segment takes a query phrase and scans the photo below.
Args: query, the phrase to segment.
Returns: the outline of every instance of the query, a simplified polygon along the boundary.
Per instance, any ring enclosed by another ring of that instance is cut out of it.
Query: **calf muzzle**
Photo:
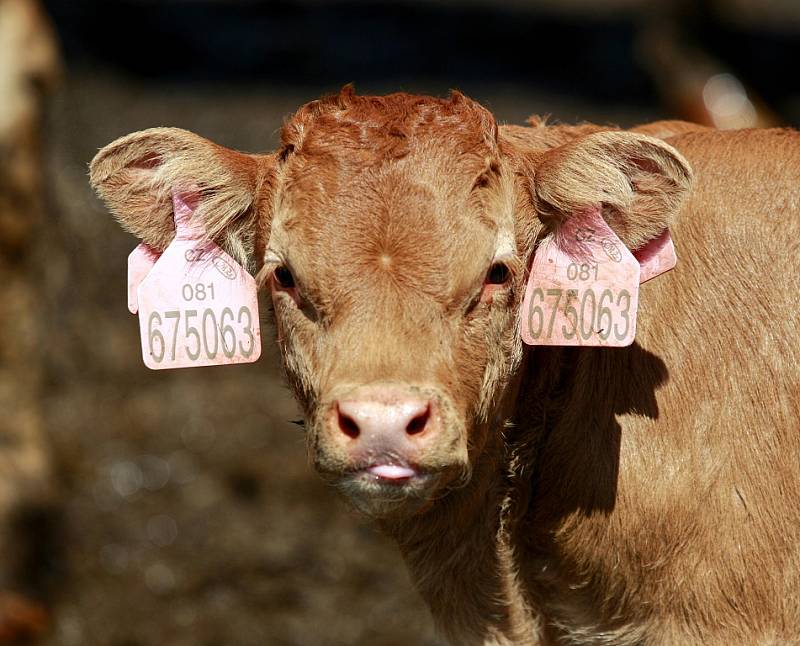
[[[414,509],[430,498],[442,482],[452,480],[451,474],[463,473],[466,440],[462,424],[442,413],[453,408],[444,403],[448,399],[434,388],[390,383],[380,383],[337,389],[335,395],[329,399],[321,416],[314,456],[317,467],[327,478],[336,484],[357,507],[372,515],[385,515],[394,511]]]

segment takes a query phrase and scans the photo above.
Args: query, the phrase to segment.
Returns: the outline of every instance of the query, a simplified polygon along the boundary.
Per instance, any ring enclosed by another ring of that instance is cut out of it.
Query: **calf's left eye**
[[[277,282],[283,289],[291,289],[295,287],[295,283],[294,278],[290,270],[284,266],[278,266],[274,271],[274,275]]]

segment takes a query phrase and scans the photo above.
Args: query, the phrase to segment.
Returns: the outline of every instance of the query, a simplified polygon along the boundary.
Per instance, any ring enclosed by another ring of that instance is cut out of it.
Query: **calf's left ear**
[[[266,200],[274,178],[275,155],[250,155],[226,148],[188,131],[175,128],[153,128],[125,136],[104,147],[93,159],[90,166],[90,180],[94,188],[124,228],[158,251],[164,250],[175,235],[173,215],[172,189],[196,192],[198,200],[194,215],[203,223],[208,235],[244,264],[251,258],[258,237],[265,234],[258,229],[268,225],[258,220],[258,203]]]
[[[587,135],[544,153],[535,169],[532,189],[534,204],[540,218],[555,230],[564,219],[593,207],[601,206],[604,218],[629,250],[638,248],[664,231],[688,194],[692,183],[692,172],[688,163],[678,151],[659,139],[631,132],[607,131]]]

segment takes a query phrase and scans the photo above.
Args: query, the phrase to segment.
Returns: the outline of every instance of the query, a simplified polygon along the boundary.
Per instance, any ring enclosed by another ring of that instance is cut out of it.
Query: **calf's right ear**
[[[238,152],[216,144],[193,133],[178,128],[153,128],[125,136],[104,147],[90,163],[90,183],[124,228],[155,249],[163,251],[175,235],[172,199],[172,188],[195,192],[199,198],[194,216],[204,223],[208,235],[246,266],[253,253],[257,239],[266,225],[258,221],[258,205],[266,199],[264,191],[273,184],[275,161],[274,155],[254,155]]]

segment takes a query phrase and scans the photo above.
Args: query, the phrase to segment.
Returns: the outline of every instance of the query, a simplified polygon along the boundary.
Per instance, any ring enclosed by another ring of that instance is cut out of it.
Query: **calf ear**
[[[258,193],[265,181],[269,184],[274,165],[273,155],[249,155],[225,148],[190,132],[175,128],[155,128],[130,134],[109,144],[96,155],[90,166],[90,183],[124,228],[155,249],[163,250],[173,238],[175,232],[171,191],[173,187],[198,192],[199,201],[194,216],[204,222],[208,234],[243,264],[252,256],[258,235],[257,204],[265,197]]]
[[[678,151],[662,141],[642,134],[614,131],[590,134],[546,152],[535,169],[533,181],[534,205],[541,219],[555,230],[564,218],[600,205],[605,219],[628,249],[636,249],[662,232],[667,227],[691,188],[692,174],[690,166]]]

